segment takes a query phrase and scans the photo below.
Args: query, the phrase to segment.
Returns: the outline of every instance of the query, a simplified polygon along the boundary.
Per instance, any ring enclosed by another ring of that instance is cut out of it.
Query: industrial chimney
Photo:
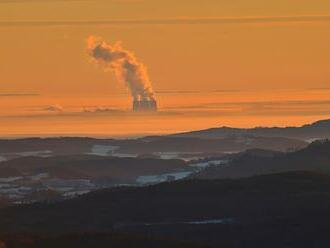
[[[157,110],[157,103],[155,99],[137,99],[133,101],[133,111],[136,112],[156,112]]]

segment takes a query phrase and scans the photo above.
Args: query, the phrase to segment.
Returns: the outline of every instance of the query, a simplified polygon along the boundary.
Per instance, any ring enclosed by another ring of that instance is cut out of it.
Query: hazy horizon
[[[0,132],[1,136],[24,135],[88,135],[127,136],[145,134],[162,134],[194,130],[220,126],[244,127],[265,126],[298,126],[330,117],[329,59],[330,25],[330,3],[318,0],[312,2],[305,0],[299,2],[279,0],[262,3],[258,0],[244,1],[184,0],[180,1],[148,0],[76,0],[72,1],[50,0],[45,1],[31,0],[0,0],[0,27],[2,38],[0,49],[0,114],[1,121]],[[158,114],[138,115],[131,113],[133,99],[149,99],[158,101]]]
[[[169,91],[156,93],[159,101],[159,111],[155,113],[134,113],[131,109],[131,99],[127,93],[98,96],[58,96],[30,95],[13,95],[0,97],[9,108],[3,108],[0,112],[2,123],[0,130],[0,135],[8,137],[33,136],[82,136],[105,137],[126,137],[175,133],[180,132],[224,126],[247,128],[262,126],[272,127],[299,126],[323,119],[328,119],[330,115],[330,102],[328,98],[329,90],[324,89],[309,90],[245,91],[183,92]]]

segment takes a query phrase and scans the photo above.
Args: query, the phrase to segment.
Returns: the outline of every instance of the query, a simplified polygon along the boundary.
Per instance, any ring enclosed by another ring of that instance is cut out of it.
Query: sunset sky
[[[153,133],[162,133],[210,127],[216,125],[250,126],[259,125],[297,125],[330,116],[330,1],[319,0],[123,0],[0,0],[0,103],[2,107],[0,114],[3,124],[0,128],[0,135],[32,134],[93,133],[98,126],[98,134]],[[114,113],[113,109],[128,110],[131,103],[125,84],[118,83],[114,76],[91,63],[86,50],[86,39],[91,35],[101,36],[110,43],[121,41],[123,47],[134,52],[139,59],[147,66],[154,89],[164,112],[161,116],[147,117],[149,124],[134,118],[124,127],[117,123],[122,116]],[[85,114],[96,109],[111,110],[102,112],[102,116],[94,117]],[[105,129],[113,124],[112,132]],[[58,130],[53,126],[56,119]]]

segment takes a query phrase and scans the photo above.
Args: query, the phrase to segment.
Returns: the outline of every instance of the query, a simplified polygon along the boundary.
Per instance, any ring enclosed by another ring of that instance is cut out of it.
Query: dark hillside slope
[[[106,140],[89,138],[77,137],[61,137],[57,138],[35,138],[13,139],[8,140],[4,139],[0,140],[0,153],[24,152],[35,151],[45,151],[47,150],[52,151],[56,154],[77,154],[90,152],[91,148],[94,144],[106,145],[112,142],[112,140]]]
[[[67,235],[52,237],[52,236],[19,234],[13,235],[0,235],[0,239],[3,243],[8,248],[83,248],[100,248],[104,247],[125,248],[169,248],[167,247],[176,248],[198,248],[207,247],[187,242],[183,242],[172,240],[151,238],[147,237],[132,236],[109,232],[105,233],[94,233],[79,233]],[[1,246],[1,241],[0,242],[0,248],[5,248]]]
[[[138,223],[170,223],[203,220],[231,218],[239,222],[244,220],[272,218],[276,216],[283,218],[290,216],[316,216],[330,217],[330,177],[326,175],[304,172],[293,172],[289,173],[278,174],[235,180],[198,181],[198,180],[175,182],[140,188],[121,188],[97,191],[74,199],[52,204],[37,204],[7,208],[0,211],[0,231],[23,231],[64,232],[94,230],[103,231]]]
[[[311,144],[307,147],[301,150],[295,152],[274,154],[274,156],[267,156],[249,151],[245,152],[235,157],[226,167],[210,167],[193,176],[195,178],[206,179],[235,178],[248,177],[258,175],[276,173],[288,171],[313,171],[317,172],[330,173],[330,141],[318,141]]]
[[[264,248],[292,247],[296,248],[307,247],[329,247],[330,243],[329,231],[330,227],[330,176],[309,172],[290,172],[242,179],[230,180],[196,180],[168,183],[142,188],[121,188],[98,191],[70,200],[53,204],[37,204],[12,207],[0,210],[0,233],[14,234],[20,232],[38,233],[42,235],[78,232],[118,232],[134,235],[182,240],[201,243],[214,247],[222,247],[239,248],[243,247]],[[82,242],[78,240],[71,241],[64,238],[53,242],[61,247],[71,243],[68,247],[74,247],[71,242]],[[92,242],[101,242],[105,240],[111,244],[116,244],[104,237],[95,237]],[[47,247],[48,243],[42,243]]]
[[[98,146],[109,147],[108,155],[121,153],[124,154],[138,154],[161,153],[169,152],[174,153],[184,153],[195,152],[199,153],[208,152],[224,152],[243,151],[247,149],[260,148],[272,150],[285,151],[304,147],[309,144],[305,141],[282,137],[274,137],[270,138],[250,135],[245,137],[235,136],[220,138],[217,139],[213,138],[175,137],[160,136],[156,137],[148,137],[136,139],[116,140],[111,139],[73,138],[34,138],[11,140],[0,140],[0,155],[10,159],[12,158],[26,156],[24,153],[32,152],[44,152],[48,155],[54,156],[59,155],[68,155],[87,154],[93,152],[93,147]]]
[[[79,179],[83,178],[87,179],[104,178],[110,178],[118,180],[126,179],[135,180],[137,176],[146,175],[160,174],[189,168],[184,161],[172,159],[166,160],[147,158],[128,158],[106,157],[87,155],[76,155],[74,156],[60,156],[44,158],[38,157],[25,157],[14,159],[0,163],[0,173],[1,177],[13,177],[39,174],[40,173],[48,173],[50,177],[53,177],[69,179]]]

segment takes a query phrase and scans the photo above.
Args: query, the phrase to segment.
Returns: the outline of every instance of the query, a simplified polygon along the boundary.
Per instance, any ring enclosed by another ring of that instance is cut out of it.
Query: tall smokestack
[[[133,111],[136,112],[153,112],[157,111],[157,103],[155,99],[145,100],[141,99],[143,100],[134,100],[133,103]]]
[[[157,111],[157,104],[147,70],[146,66],[138,60],[132,52],[122,48],[122,47],[119,41],[113,45],[108,44],[100,38],[92,36],[88,38],[87,45],[89,54],[94,61],[103,66],[107,70],[114,72],[118,80],[126,84],[133,98],[133,111]]]

